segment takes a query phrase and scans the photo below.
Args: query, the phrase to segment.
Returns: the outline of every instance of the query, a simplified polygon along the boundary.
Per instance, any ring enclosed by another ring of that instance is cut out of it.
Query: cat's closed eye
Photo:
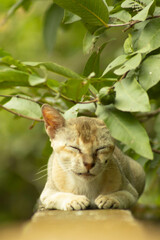
[[[96,149],[96,154],[100,153],[104,153],[102,152],[106,153],[112,151],[114,147],[113,145],[104,145],[106,146],[102,146]]]
[[[81,149],[75,146],[70,146],[72,145],[68,146],[68,148],[69,148],[75,152],[77,152],[81,153]]]

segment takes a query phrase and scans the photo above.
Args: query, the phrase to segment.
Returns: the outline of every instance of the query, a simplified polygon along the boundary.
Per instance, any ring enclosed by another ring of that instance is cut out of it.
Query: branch
[[[86,104],[98,102],[99,100],[96,96],[95,94],[95,98],[89,101],[86,101],[82,102],[76,101],[72,99],[71,99],[59,92],[53,89],[52,89],[55,93],[59,94],[60,97],[66,100],[75,104]],[[90,89],[89,90],[91,93]]]
[[[11,98],[9,97],[14,97],[22,99],[31,101],[37,103],[42,104],[44,104],[36,100],[26,97],[25,97],[18,95],[4,95],[0,94],[0,97],[6,97]]]
[[[79,102],[76,103],[80,104],[84,104],[95,103],[99,101],[99,99],[97,98],[95,98],[89,101]]]
[[[137,115],[137,117],[141,119],[142,122],[145,121],[149,120],[148,119],[153,117],[159,114],[160,112],[160,108],[157,109],[151,112]]]
[[[154,149],[152,149],[152,151],[158,154],[160,154],[160,150]]]
[[[16,112],[7,108],[0,104],[0,108],[1,108],[11,113],[20,117],[21,117],[31,120],[41,122],[45,121],[43,119],[39,119],[26,116],[22,114]]]
[[[139,23],[144,21],[137,20],[132,20],[132,21],[120,24],[108,24],[108,27],[118,27],[129,26],[127,27],[123,30],[125,32],[126,31],[133,26],[138,23]],[[147,20],[148,20],[156,18],[160,18],[160,15],[155,15],[157,16],[154,16],[146,18],[145,22]]]
[[[127,72],[126,72],[122,75],[118,81],[118,82],[125,78],[129,72],[128,70]]]

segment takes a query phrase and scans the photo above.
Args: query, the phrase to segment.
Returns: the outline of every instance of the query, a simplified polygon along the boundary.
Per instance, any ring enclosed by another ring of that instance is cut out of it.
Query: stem
[[[94,98],[98,97],[95,95],[97,94],[94,94],[92,90],[90,88],[88,89],[90,93],[91,93]]]
[[[61,97],[66,100],[75,104],[86,104],[98,102],[98,97],[97,99],[96,95],[94,99],[89,101],[79,102],[69,98],[64,95],[53,89],[52,90],[56,93],[60,95],[60,97]],[[90,89],[89,90],[90,92]]]
[[[94,98],[93,100],[81,102],[76,102],[79,104],[86,104],[98,102],[100,100],[98,98]]]
[[[127,27],[123,30],[125,32],[126,31],[133,26],[138,23],[143,22],[143,21],[137,20],[133,20],[131,21],[126,23],[118,24],[108,24],[108,27],[118,27],[129,26]],[[156,18],[160,18],[160,15],[155,15],[157,16],[154,16],[146,18],[146,20],[144,21],[148,20]]]
[[[160,112],[160,108],[157,109],[151,112],[137,115],[138,118],[142,118],[141,121],[144,122],[142,121],[147,121],[148,119],[153,117],[159,114]]]
[[[41,122],[45,121],[43,119],[39,119],[26,116],[22,114],[16,112],[7,108],[0,104],[0,108],[1,108],[11,113],[20,117],[21,117],[31,120]]]
[[[118,82],[125,78],[129,72],[130,71],[128,71],[124,73],[118,81]]]
[[[152,151],[158,154],[160,154],[160,150],[154,149],[152,149]]]
[[[4,95],[0,94],[0,97],[6,97],[11,98],[9,97],[14,97],[22,99],[31,101],[37,103],[42,104],[44,104],[40,102],[33,99],[32,99],[18,95]]]

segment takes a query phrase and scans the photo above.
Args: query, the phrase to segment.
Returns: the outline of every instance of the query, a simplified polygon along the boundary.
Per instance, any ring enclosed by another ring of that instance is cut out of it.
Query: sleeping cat
[[[102,120],[96,118],[80,117],[74,119],[66,120],[63,117],[57,110],[48,105],[43,105],[42,111],[46,127],[46,131],[50,138],[51,144],[54,151],[49,160],[48,167],[48,178],[44,189],[40,197],[40,201],[44,209],[77,210],[85,209],[89,207],[92,208],[107,209],[111,208],[116,209],[126,209],[132,206],[137,200],[143,191],[145,180],[145,175],[143,169],[138,163],[122,153],[120,149],[115,145],[111,136],[105,124]]]

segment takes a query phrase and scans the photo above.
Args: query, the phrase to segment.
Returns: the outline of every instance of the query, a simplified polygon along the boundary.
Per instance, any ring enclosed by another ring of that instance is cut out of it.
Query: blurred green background
[[[46,134],[42,123],[37,123],[31,130],[32,121],[18,118],[0,108],[0,222],[5,223],[24,220],[29,218],[33,213],[38,198],[46,180],[46,165],[50,151],[48,138]],[[52,2],[51,0],[42,1],[34,0],[28,12],[21,8],[17,10],[15,14],[3,24],[8,9],[17,1],[11,0],[0,0],[0,47],[11,53],[14,57],[23,61],[53,61],[70,68],[80,73],[82,72],[86,61],[89,56],[83,54],[83,39],[86,31],[83,25],[78,22],[71,25],[62,26],[58,29],[56,41],[54,48],[52,52],[48,52],[45,46],[43,33],[44,19],[45,14]],[[101,65],[102,69],[113,59],[123,51],[122,44],[128,33],[122,33],[121,29],[109,29],[104,37],[109,40],[114,39],[107,46],[101,57]],[[0,94],[7,94],[8,90],[0,90]]]

